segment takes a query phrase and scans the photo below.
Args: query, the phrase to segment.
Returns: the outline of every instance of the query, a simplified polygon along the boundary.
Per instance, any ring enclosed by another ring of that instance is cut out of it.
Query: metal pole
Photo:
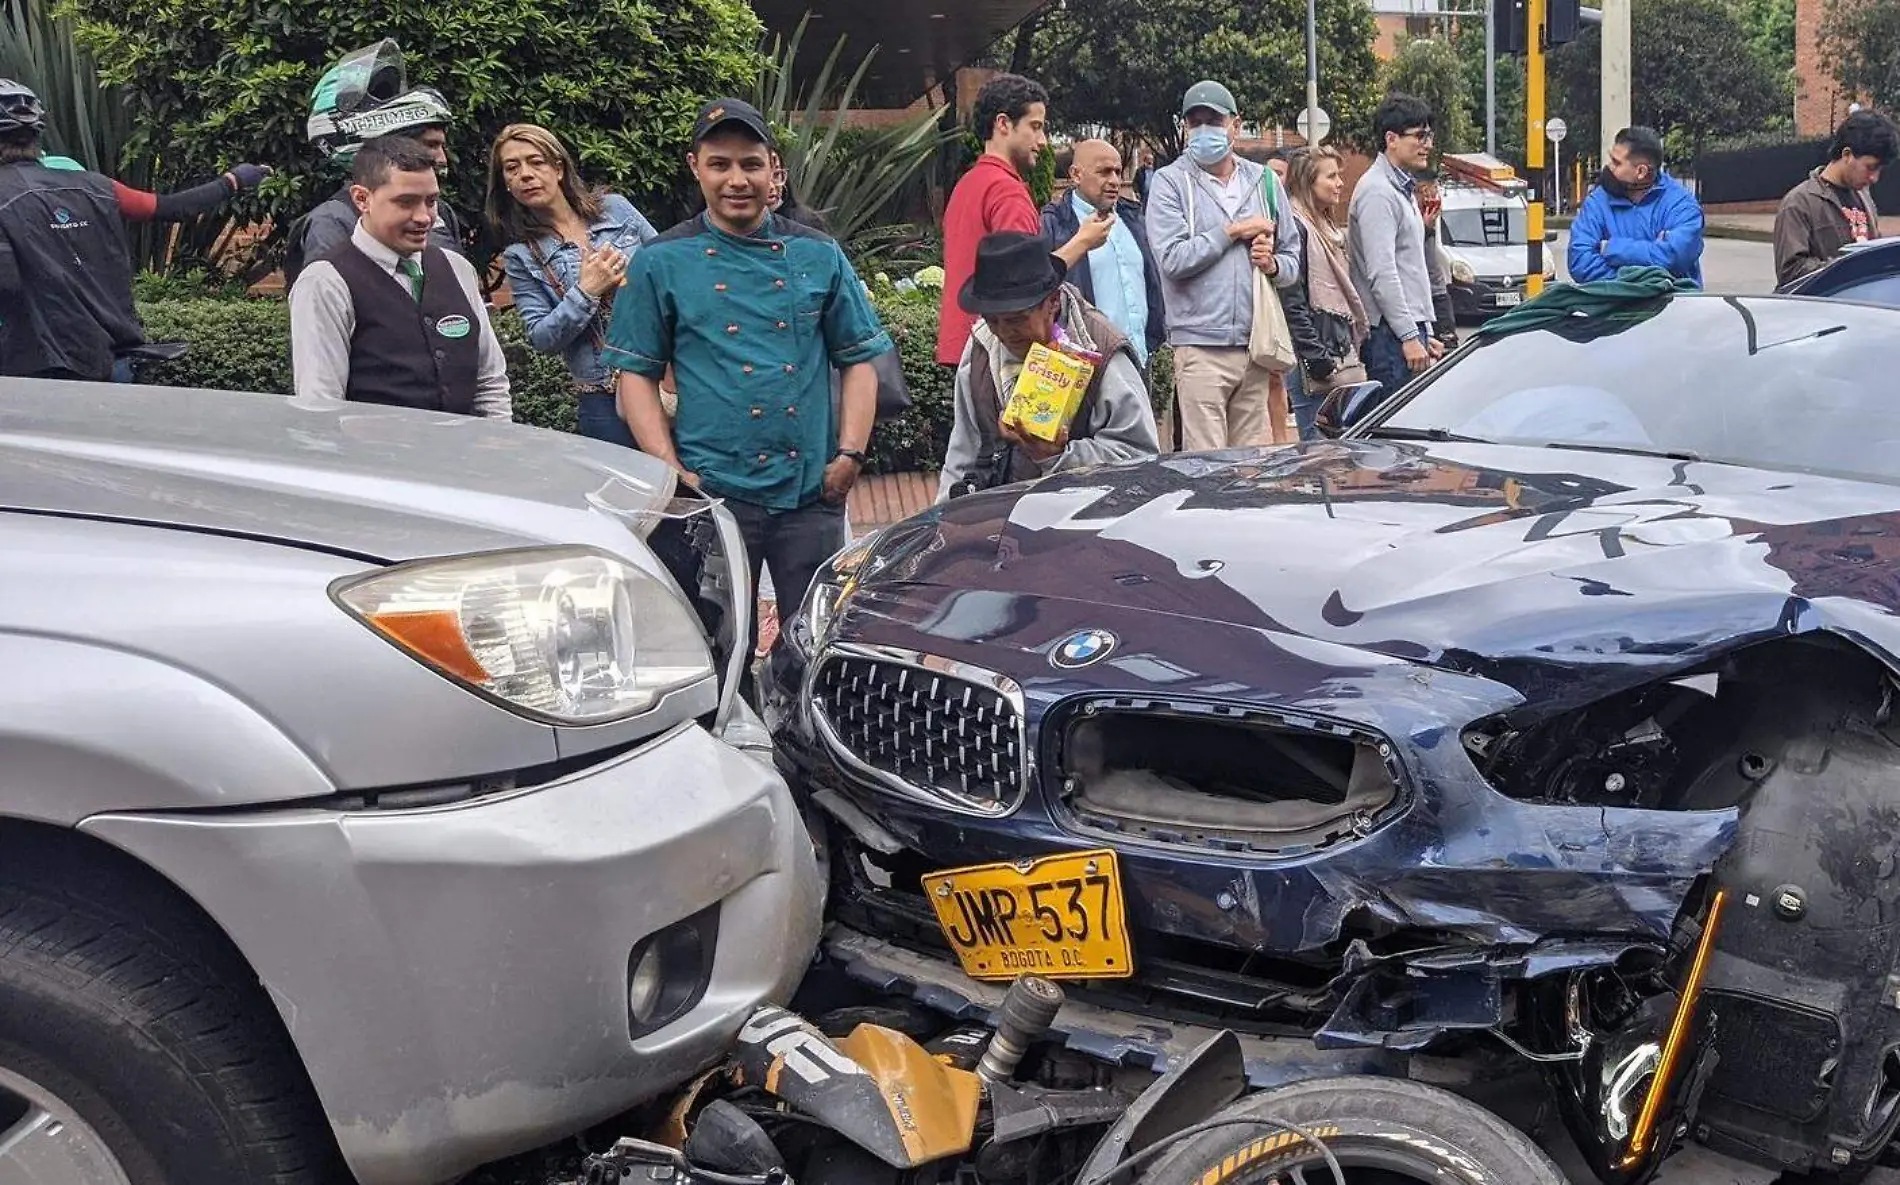
[[[1528,272],[1526,282],[1527,296],[1534,298],[1543,291],[1543,271],[1545,176],[1545,50],[1546,0],[1528,0],[1525,69],[1525,94],[1527,125],[1526,152],[1526,177],[1529,187],[1527,218]]]
[[[1317,37],[1316,28],[1316,0],[1306,0],[1306,40],[1307,74],[1306,93],[1307,129],[1310,137],[1317,127],[1318,93]]]
[[[1561,216],[1563,209],[1563,175],[1561,163],[1561,142],[1553,142],[1552,147],[1551,187],[1554,213]]]
[[[1601,76],[1600,159],[1607,160],[1617,132],[1631,124],[1632,59],[1631,48],[1631,0],[1603,0],[1601,30]]]
[[[1496,57],[1494,13],[1496,0],[1487,0],[1484,7],[1485,67],[1484,71],[1485,87],[1485,113],[1486,153],[1495,156],[1497,151],[1496,90],[1495,79]]]

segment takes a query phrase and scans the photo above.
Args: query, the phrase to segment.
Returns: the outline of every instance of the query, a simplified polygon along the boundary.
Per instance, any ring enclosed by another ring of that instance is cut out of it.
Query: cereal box
[[[1003,423],[1042,440],[1054,441],[1074,417],[1094,373],[1097,357],[1078,350],[1065,350],[1038,343],[1028,351],[1020,374],[1002,416]]]

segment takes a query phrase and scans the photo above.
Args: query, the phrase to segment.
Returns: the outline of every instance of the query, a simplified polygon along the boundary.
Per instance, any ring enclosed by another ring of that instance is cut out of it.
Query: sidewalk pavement
[[[1774,215],[1769,213],[1715,213],[1706,216],[1704,236],[1762,242],[1772,242]],[[1900,235],[1900,215],[1884,215],[1880,220],[1880,232],[1883,237]]]

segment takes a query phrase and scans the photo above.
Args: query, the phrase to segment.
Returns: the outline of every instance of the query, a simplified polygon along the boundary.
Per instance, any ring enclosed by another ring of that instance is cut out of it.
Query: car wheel
[[[40,888],[14,866],[0,873],[0,1181],[30,1185],[187,1185],[241,1181],[251,1185],[311,1185],[348,1179],[300,1062],[260,987],[242,959],[186,905],[142,883],[137,897],[113,874],[91,878],[83,891]]]
[[[1257,1119],[1297,1124],[1321,1140],[1346,1172],[1347,1185],[1565,1185],[1566,1177],[1528,1137],[1483,1108],[1440,1089],[1404,1080],[1361,1076],[1313,1080],[1249,1096],[1212,1117],[1215,1121]],[[1144,1185],[1333,1185],[1333,1176],[1320,1152],[1298,1135],[1266,1122],[1220,1128],[1183,1140],[1137,1179]]]

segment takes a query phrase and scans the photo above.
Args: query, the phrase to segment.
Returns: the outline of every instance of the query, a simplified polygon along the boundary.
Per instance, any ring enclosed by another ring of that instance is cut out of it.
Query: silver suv
[[[366,1185],[424,1185],[579,1130],[660,1093],[716,1060],[754,1007],[789,996],[815,948],[822,895],[812,849],[758,722],[735,696],[748,589],[737,528],[723,509],[675,491],[669,470],[633,450],[477,419],[223,393],[0,380],[0,1182],[304,1185],[354,1178]]]

